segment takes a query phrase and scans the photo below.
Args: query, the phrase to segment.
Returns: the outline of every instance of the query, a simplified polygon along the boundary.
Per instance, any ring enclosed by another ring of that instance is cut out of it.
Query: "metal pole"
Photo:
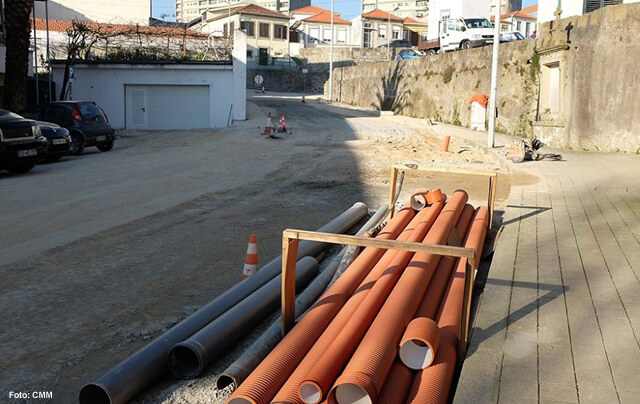
[[[492,149],[495,145],[496,106],[498,71],[498,66],[499,52],[501,12],[500,11],[502,3],[501,0],[498,0],[498,4],[495,10],[495,15],[494,19],[495,25],[494,33],[493,54],[491,80],[491,88],[489,102],[490,113],[488,139],[488,147]]]
[[[50,43],[49,24],[48,1],[49,0],[45,0],[45,15],[46,23],[47,43],[46,50],[47,54],[48,74],[48,100],[49,102],[53,101],[52,96],[53,96],[52,85],[52,72],[50,54]]]
[[[390,46],[391,30],[391,26],[390,22],[391,18],[391,14],[389,12],[388,15],[388,24],[387,31],[386,36],[387,34],[387,48],[388,58],[389,62],[391,60],[390,51]]]
[[[334,0],[331,0],[331,15],[330,19],[331,33],[330,51],[329,72],[329,102],[333,102],[333,69],[334,47]]]
[[[39,82],[38,71],[37,48],[37,34],[36,19],[35,0],[33,2],[33,25],[34,47],[34,75],[35,79],[36,99],[36,105],[38,106],[40,105],[39,94]]]

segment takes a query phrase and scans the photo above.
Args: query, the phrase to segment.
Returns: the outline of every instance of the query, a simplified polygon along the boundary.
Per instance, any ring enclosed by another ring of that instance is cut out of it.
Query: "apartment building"
[[[48,10],[49,18],[53,20],[76,20],[91,21],[99,23],[130,24],[135,23],[143,25],[147,25],[151,16],[151,2],[148,0],[56,0],[54,1],[48,1]],[[35,13],[37,17],[45,17],[45,2],[41,1],[35,1]]]
[[[562,13],[561,16],[563,18],[580,15],[591,12],[603,7],[620,4],[635,3],[640,2],[640,0],[563,0],[561,4]],[[538,23],[540,24],[544,22],[550,21],[555,19],[555,15],[558,5],[558,0],[539,0],[538,3],[539,10],[538,15]]]
[[[201,16],[207,11],[238,4],[244,2],[241,0],[176,0],[176,21],[181,22],[189,22]],[[311,5],[311,0],[254,0],[252,2],[265,8],[283,13],[288,13],[293,10]]]
[[[362,0],[362,14],[366,14],[376,9],[378,9],[402,18],[409,18],[417,20],[420,22],[427,22],[428,18],[429,2],[428,0],[414,0],[410,1],[388,0]]]

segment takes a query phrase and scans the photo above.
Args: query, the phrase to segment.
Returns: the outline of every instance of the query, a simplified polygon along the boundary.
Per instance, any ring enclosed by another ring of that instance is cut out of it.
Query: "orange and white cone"
[[[267,122],[265,129],[263,133],[266,134],[270,134],[274,132],[275,130],[275,126],[273,122],[271,113],[268,113]]]
[[[249,239],[244,266],[243,268],[242,277],[243,280],[255,274],[258,270],[258,257],[257,238],[256,234],[251,234]]]
[[[287,128],[285,116],[284,114],[281,114],[281,116],[279,124],[278,132],[286,132],[287,130]]]

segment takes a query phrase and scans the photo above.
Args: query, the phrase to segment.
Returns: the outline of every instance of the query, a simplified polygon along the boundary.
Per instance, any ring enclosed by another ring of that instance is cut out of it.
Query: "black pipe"
[[[186,340],[175,345],[169,352],[167,356],[168,367],[174,376],[184,379],[191,379],[199,376],[206,367],[223,353],[225,349],[233,345],[243,336],[273,312],[280,305],[282,276],[278,275],[251,295]],[[317,273],[318,263],[313,257],[305,257],[297,263],[296,274],[296,289],[298,290],[312,279]]]
[[[185,340],[275,277],[281,272],[282,260],[281,255],[263,267],[256,274],[234,286],[138,351],[112,368],[98,379],[82,388],[79,395],[80,404],[123,404],[167,371],[166,360],[167,351],[175,344]],[[318,230],[333,233],[343,233],[360,221],[369,211],[364,203],[356,203],[346,211]],[[322,243],[302,241],[299,245],[298,258],[317,255],[327,246]]]

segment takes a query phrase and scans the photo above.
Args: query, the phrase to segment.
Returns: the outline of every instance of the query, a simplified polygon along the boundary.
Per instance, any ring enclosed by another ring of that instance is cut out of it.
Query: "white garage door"
[[[128,129],[198,129],[210,127],[210,106],[209,85],[126,85],[126,125]]]

